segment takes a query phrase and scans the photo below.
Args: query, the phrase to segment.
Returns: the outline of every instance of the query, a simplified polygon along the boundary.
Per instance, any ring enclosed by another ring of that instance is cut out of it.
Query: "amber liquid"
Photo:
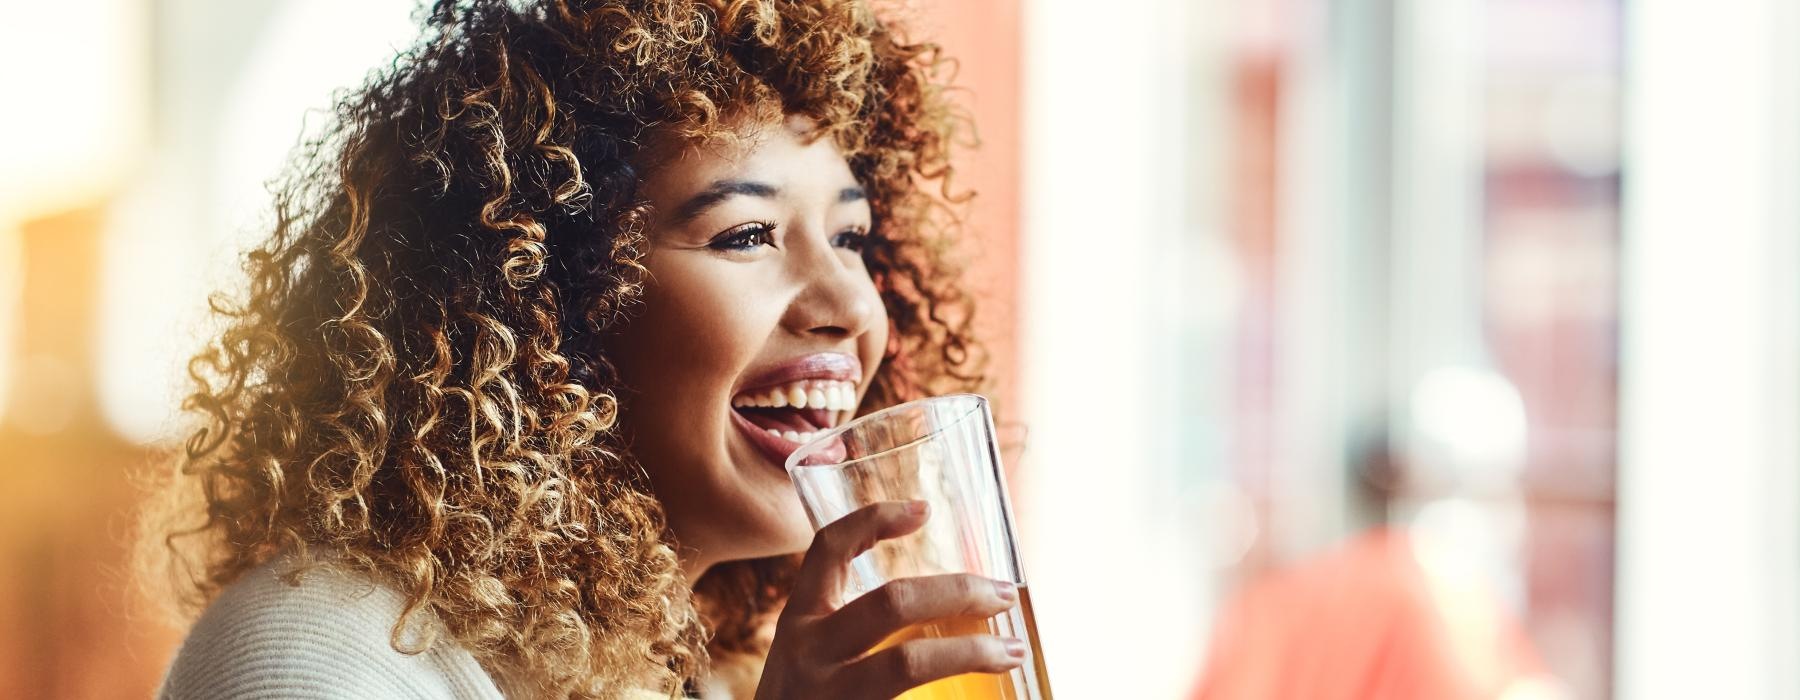
[[[875,647],[876,651],[913,639],[988,634],[1022,639],[1028,642],[1027,659],[1023,666],[1003,674],[972,673],[953,676],[919,686],[900,695],[896,700],[1052,700],[1042,649],[1033,615],[1030,595],[1027,586],[1018,586],[1020,604],[993,618],[964,617],[948,618],[910,626],[891,636]]]

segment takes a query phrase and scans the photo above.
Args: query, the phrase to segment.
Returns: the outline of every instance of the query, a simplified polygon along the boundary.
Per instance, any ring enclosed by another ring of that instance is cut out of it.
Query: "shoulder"
[[[293,567],[286,559],[279,558],[247,572],[240,580],[225,589],[196,621],[168,670],[161,693],[164,698],[294,697],[500,698],[493,682],[468,652],[442,637],[429,649],[417,654],[403,654],[390,646],[390,633],[405,605],[402,595],[359,575],[331,567],[313,567],[290,577]]]

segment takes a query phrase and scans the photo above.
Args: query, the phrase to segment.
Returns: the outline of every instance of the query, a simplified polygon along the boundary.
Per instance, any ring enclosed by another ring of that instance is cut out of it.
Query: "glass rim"
[[[818,433],[815,437],[792,452],[785,461],[785,470],[791,475],[800,470],[831,469],[841,469],[903,449],[916,445],[937,436],[969,419],[988,403],[988,399],[980,394],[964,392],[919,398],[884,408],[869,414],[858,416],[843,424]],[[840,462],[806,465],[798,464],[798,460],[813,448],[858,426],[907,409],[915,409],[923,405],[941,402],[946,403],[971,399],[973,404],[971,409],[951,422],[901,444],[883,450]]]

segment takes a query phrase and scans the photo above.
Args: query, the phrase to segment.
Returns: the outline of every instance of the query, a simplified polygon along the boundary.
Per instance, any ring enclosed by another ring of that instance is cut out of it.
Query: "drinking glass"
[[[818,529],[864,506],[881,501],[924,500],[930,504],[927,522],[915,533],[882,541],[853,560],[848,598],[855,598],[896,578],[966,572],[1017,584],[1020,604],[992,618],[946,618],[913,625],[887,638],[870,653],[911,639],[987,633],[1018,638],[1029,644],[1025,664],[1004,674],[970,673],[935,681],[898,696],[903,700],[1051,700],[1051,692],[1033,614],[1031,594],[1019,559],[1014,525],[988,400],[975,394],[956,394],[923,399],[887,408],[823,432],[791,454],[785,464],[813,526]]]

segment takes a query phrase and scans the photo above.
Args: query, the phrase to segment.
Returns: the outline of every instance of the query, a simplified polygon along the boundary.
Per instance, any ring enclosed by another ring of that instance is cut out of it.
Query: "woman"
[[[842,606],[837,598],[850,556],[923,523],[912,503],[875,505],[812,535],[780,464],[805,434],[919,395],[977,388],[984,381],[967,307],[944,256],[952,236],[949,149],[959,123],[942,96],[934,47],[907,41],[862,3],[815,0],[608,0],[535,3],[443,0],[430,9],[421,42],[338,106],[334,129],[304,150],[279,194],[271,239],[248,257],[249,291],[237,302],[216,302],[227,330],[189,366],[198,386],[186,404],[207,419],[188,442],[168,499],[180,524],[161,542],[199,617],[164,681],[166,696],[404,695],[426,697],[665,697],[700,691],[743,698],[885,698],[937,677],[1018,666],[1020,642],[980,636],[879,645],[904,625],[955,614],[991,615],[1014,604],[1010,585],[964,575],[903,580]]]

